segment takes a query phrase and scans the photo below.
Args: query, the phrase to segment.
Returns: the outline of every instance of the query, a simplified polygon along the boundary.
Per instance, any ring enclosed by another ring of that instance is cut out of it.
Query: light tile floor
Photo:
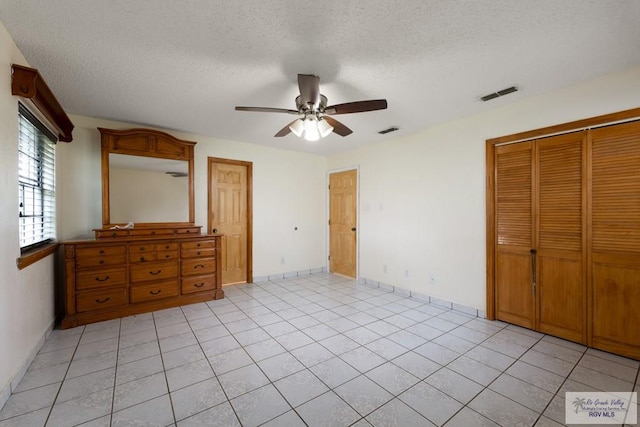
[[[0,426],[239,426],[479,426],[558,426],[564,422],[564,391],[640,391],[638,379],[639,362],[499,322],[488,321],[400,295],[360,285],[351,280],[329,274],[316,274],[288,279],[225,288],[226,299],[52,332],[17,388],[0,413]]]

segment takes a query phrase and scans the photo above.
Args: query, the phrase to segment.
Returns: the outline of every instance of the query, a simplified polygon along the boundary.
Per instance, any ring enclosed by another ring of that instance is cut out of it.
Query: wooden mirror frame
[[[184,160],[188,162],[188,190],[189,218],[187,222],[136,223],[136,226],[161,228],[165,227],[188,226],[194,226],[195,219],[194,198],[194,150],[195,142],[178,139],[164,132],[148,129],[140,129],[118,130],[98,128],[101,134],[102,199],[102,220],[103,228],[111,228],[117,224],[111,224],[110,215],[109,176],[109,153],[121,154],[176,160]]]

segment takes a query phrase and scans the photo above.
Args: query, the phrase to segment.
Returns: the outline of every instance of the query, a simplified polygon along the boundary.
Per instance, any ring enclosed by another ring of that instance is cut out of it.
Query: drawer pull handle
[[[104,250],[100,250],[99,253],[100,254],[104,254]]]
[[[201,253],[199,250],[197,253],[198,256],[202,254]]]
[[[167,245],[166,244],[165,249],[169,249],[170,247],[171,246]]]
[[[103,278],[96,277],[95,280],[99,282],[103,282],[109,280],[110,276],[106,276]]]
[[[148,292],[152,295],[158,295],[163,291],[160,289],[156,291],[150,291]]]
[[[195,284],[193,285],[197,288],[200,288],[204,286],[204,283],[200,283],[199,284]]]
[[[110,299],[110,297],[107,297],[103,299],[96,299],[95,302],[100,304],[108,302]]]
[[[193,269],[194,267],[194,269],[203,268],[206,266],[202,264],[197,264],[199,265],[194,265]]]
[[[139,251],[144,251],[145,249],[145,247],[141,247],[140,246]]]
[[[113,237],[114,237],[118,234],[116,232],[112,232],[111,235]]]
[[[202,245],[199,243],[197,243],[197,247],[200,247]]]
[[[162,270],[158,270],[154,272],[153,271],[149,271],[149,274],[153,275],[157,275],[161,273]]]
[[[140,261],[145,261],[145,259],[146,258],[142,257],[141,256]]]
[[[165,258],[170,258],[170,256],[171,255],[167,254],[166,253]]]
[[[105,261],[104,260],[100,260],[99,263],[100,264],[104,264]]]

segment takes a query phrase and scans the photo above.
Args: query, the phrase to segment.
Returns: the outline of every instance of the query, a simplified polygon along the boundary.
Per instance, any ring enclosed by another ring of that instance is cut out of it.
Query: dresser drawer
[[[114,288],[108,289],[76,293],[76,307],[78,312],[83,312],[121,306],[127,304],[126,292],[126,288]]]
[[[201,276],[187,277],[182,279],[181,292],[185,294],[215,289],[216,285],[216,275],[209,275],[207,276]]]
[[[114,269],[99,269],[81,272],[77,273],[76,282],[76,290],[83,290],[93,288],[98,288],[111,287],[120,285],[124,286],[126,283],[126,268],[124,267]]]
[[[178,276],[178,263],[176,260],[171,262],[142,263],[130,266],[130,282],[135,283],[154,280],[154,281],[166,279],[175,278]]]
[[[124,254],[119,256],[111,256],[89,257],[76,257],[76,268],[97,267],[104,267],[109,266],[122,265],[126,264],[126,257]]]
[[[170,229],[165,229],[163,228],[153,229],[135,228],[131,230],[131,236],[167,236],[177,234],[176,230]]]
[[[95,230],[95,234],[96,238],[100,239],[101,238],[107,238],[126,237],[130,236],[130,230],[128,229],[112,229],[114,230],[109,229],[106,229],[102,230]]]
[[[177,249],[172,251],[158,251],[156,254],[156,259],[159,261],[163,260],[164,261],[170,260],[174,260],[178,259],[178,253]]]
[[[132,263],[140,263],[145,262],[156,261],[157,259],[157,254],[154,250],[150,252],[132,253],[129,254],[129,262]]]
[[[204,249],[190,250],[182,250],[182,257],[185,258],[212,257],[215,257],[216,252],[215,248],[202,248]]]
[[[85,247],[76,249],[76,259],[88,258],[92,258],[108,256],[120,256],[125,255],[126,251],[126,246],[96,246],[94,247]]]
[[[199,275],[210,274],[215,273],[216,269],[216,262],[215,258],[193,258],[191,259],[183,259],[182,262],[181,271],[182,275]]]
[[[178,259],[178,253],[177,249],[172,251],[154,251],[150,252],[130,253],[129,256],[129,262],[134,263],[154,261],[163,261],[174,260]]]
[[[215,240],[206,240],[202,241],[198,241],[181,243],[181,251],[192,251],[202,249],[211,249],[215,248]]]
[[[136,303],[169,297],[173,297],[178,296],[179,292],[178,281],[174,280],[155,284],[139,285],[132,286],[130,289],[130,295],[131,303]]]
[[[131,255],[135,255],[153,252],[156,250],[155,244],[151,243],[146,243],[142,244],[133,244],[129,245],[129,254]]]
[[[174,229],[175,234],[186,234],[199,235],[201,232],[201,227],[199,226],[195,226],[191,227],[185,228],[180,228]]]

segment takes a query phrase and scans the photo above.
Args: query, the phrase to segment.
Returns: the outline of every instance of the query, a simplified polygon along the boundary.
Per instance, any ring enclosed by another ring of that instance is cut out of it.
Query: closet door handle
[[[532,295],[535,295],[536,287],[536,258],[537,252],[534,248],[530,250],[531,258],[531,285]]]

